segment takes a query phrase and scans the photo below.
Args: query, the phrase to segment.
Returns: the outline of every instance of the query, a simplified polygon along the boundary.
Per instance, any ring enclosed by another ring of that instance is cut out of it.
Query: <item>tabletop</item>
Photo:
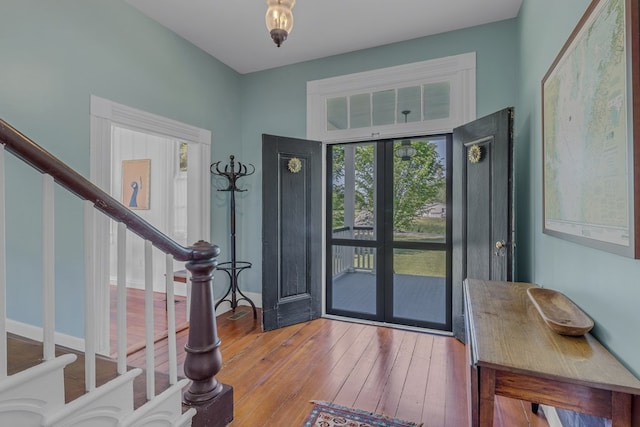
[[[594,387],[640,395],[640,381],[589,333],[577,337],[560,335],[552,331],[545,323],[528,296],[526,290],[537,285],[526,283],[489,281],[468,279],[463,283],[468,312],[473,361],[476,365],[496,369]]]

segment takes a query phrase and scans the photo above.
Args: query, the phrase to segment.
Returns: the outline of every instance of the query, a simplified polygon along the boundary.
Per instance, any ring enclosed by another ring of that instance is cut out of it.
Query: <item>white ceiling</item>
[[[294,26],[289,38],[278,49],[271,39],[265,25],[266,2],[262,0],[125,0],[148,16],[242,74],[416,38],[516,17],[524,0],[298,0],[293,10]]]

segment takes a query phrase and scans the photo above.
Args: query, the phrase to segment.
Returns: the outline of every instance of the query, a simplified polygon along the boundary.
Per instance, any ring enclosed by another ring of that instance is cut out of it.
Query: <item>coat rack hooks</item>
[[[239,189],[237,186],[237,180],[243,177],[252,175],[255,171],[253,164],[244,164],[240,162],[235,163],[234,159],[235,159],[234,155],[230,155],[230,162],[226,165],[225,165],[223,170],[220,169],[220,161],[214,163],[209,167],[212,174],[225,177],[228,181],[228,187],[225,189],[220,189],[217,191],[234,191],[241,192],[248,191],[245,189]]]

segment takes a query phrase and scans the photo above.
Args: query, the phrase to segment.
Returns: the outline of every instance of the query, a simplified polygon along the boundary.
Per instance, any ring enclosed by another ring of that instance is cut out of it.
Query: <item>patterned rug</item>
[[[421,427],[422,423],[418,424],[367,412],[355,409],[345,407],[329,402],[315,401],[312,411],[302,425],[302,427]]]

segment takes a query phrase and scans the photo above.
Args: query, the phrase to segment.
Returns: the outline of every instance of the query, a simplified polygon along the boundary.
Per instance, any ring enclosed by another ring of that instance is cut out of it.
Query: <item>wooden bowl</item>
[[[550,289],[533,287],[526,289],[529,297],[545,322],[554,332],[562,335],[575,336],[579,336],[583,335],[592,329],[594,325],[593,320],[589,317],[576,305],[562,293]]]

